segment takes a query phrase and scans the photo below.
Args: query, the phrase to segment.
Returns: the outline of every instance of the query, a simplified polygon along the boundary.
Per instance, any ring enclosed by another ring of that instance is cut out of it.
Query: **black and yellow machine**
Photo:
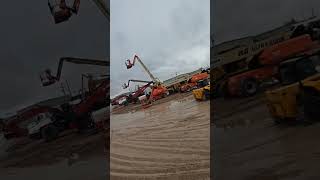
[[[276,123],[282,122],[285,120],[293,121],[291,120],[316,120],[319,114],[320,100],[320,52],[319,50],[311,54],[291,59],[284,62],[279,66],[279,73],[281,85],[280,87],[272,90],[266,91],[266,99],[268,108],[271,115],[274,119]]]

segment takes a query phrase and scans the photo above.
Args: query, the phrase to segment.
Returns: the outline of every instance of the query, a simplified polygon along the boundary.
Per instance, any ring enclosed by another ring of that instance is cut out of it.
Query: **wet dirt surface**
[[[318,169],[320,157],[320,145],[317,144],[320,133],[320,123],[308,124],[300,124],[290,125],[288,124],[276,125],[273,121],[269,114],[262,94],[255,97],[229,100],[217,99],[213,101],[214,117],[214,123],[212,127],[213,139],[213,155],[214,163],[211,167],[214,171],[214,178],[218,180],[222,179],[235,180],[253,180],[257,179],[264,180],[284,180],[288,179],[292,180],[305,179],[320,179],[320,173]]]
[[[9,153],[7,157],[1,160],[0,166],[0,175],[1,179],[11,180],[20,179],[55,179],[68,180],[74,179],[85,180],[89,179],[102,180],[106,179],[107,175],[107,166],[106,162],[107,160],[105,146],[102,132],[98,134],[85,137],[73,133],[48,143],[46,143],[40,140],[24,146],[24,147]]]
[[[154,105],[147,109],[137,111],[132,113],[116,114],[111,114],[111,143],[110,156],[111,179],[116,180],[129,179],[127,180],[144,179],[181,179],[185,180],[189,179],[196,180],[209,179],[210,157],[210,131],[209,126],[210,122],[209,107],[210,101],[200,102],[196,102],[191,94],[164,98],[161,103]]]
[[[107,179],[108,172],[107,161],[106,139],[107,137],[105,132],[102,130],[95,134],[79,134],[73,131],[66,131],[61,133],[60,137],[53,141],[49,142],[45,142],[42,140],[33,140],[26,138],[21,139],[13,144],[8,150],[6,154],[2,155],[0,162],[0,179],[10,180],[23,179],[40,179],[69,180],[73,179],[84,180],[103,180]]]

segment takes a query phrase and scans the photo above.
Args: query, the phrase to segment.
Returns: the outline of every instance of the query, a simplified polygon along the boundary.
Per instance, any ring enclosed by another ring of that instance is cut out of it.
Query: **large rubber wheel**
[[[82,117],[78,117],[78,132],[81,134],[87,134],[85,133],[90,132],[94,129],[96,129],[95,123],[90,114],[86,114],[88,115],[83,115]]]
[[[277,118],[273,118],[274,122],[274,124],[279,125],[277,124],[281,124],[282,120],[283,119]]]
[[[189,86],[188,86],[185,92],[190,92],[191,91],[191,87]]]
[[[41,135],[43,139],[47,142],[49,142],[57,138],[59,133],[59,131],[57,127],[52,124],[49,125],[41,129]]]
[[[241,82],[241,92],[242,96],[248,97],[251,96],[255,95],[258,91],[259,87],[259,85],[257,81],[253,79],[246,79]]]
[[[209,100],[210,98],[210,91],[208,90],[204,90],[204,98],[205,100]]]
[[[213,92],[215,98],[221,97],[225,98],[229,96],[228,92],[228,88],[226,83],[219,83],[215,86],[214,90],[214,94]]]
[[[165,91],[162,95],[162,98],[166,98],[168,96],[166,92]]]
[[[296,116],[295,118],[296,122],[303,122],[307,119],[305,119],[304,102],[304,96],[303,98],[302,94],[299,93],[296,97],[296,107],[297,105],[296,109],[297,113],[296,111]]]
[[[315,90],[306,90],[308,91],[304,91],[304,94],[302,99],[304,114],[306,120],[314,121],[318,121],[318,119],[320,115],[320,110],[319,112],[320,104],[320,97],[319,93]]]

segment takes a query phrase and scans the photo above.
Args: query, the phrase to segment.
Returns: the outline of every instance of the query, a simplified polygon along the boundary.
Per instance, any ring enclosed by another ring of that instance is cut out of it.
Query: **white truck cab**
[[[120,99],[119,98],[118,104],[121,105],[126,105],[127,103],[127,99],[128,98],[124,97]]]
[[[27,126],[27,128],[29,136],[35,136],[41,133],[41,128],[42,128],[52,123],[52,117],[50,113],[46,112],[47,113],[41,113],[33,117],[33,119]]]

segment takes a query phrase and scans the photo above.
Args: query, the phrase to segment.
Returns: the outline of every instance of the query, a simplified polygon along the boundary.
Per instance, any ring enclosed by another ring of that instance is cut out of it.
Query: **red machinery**
[[[49,8],[54,18],[55,23],[57,24],[63,22],[67,20],[71,17],[72,13],[73,13],[77,14],[79,9],[80,1],[81,0],[75,0],[72,6],[72,7],[67,6],[66,1],[64,0],[54,0],[50,2],[50,0],[48,2],[48,4]]]
[[[94,110],[102,105],[106,105],[108,103],[109,91],[109,78],[105,78],[105,79],[100,80],[98,87],[96,87],[96,83],[93,83],[91,79],[88,84],[90,85],[89,90],[90,90],[89,95],[82,100],[80,104],[73,106],[77,109],[75,109],[76,114],[81,115],[81,112],[88,112]],[[68,62],[78,64],[84,64],[102,66],[109,66],[109,62],[107,61],[78,58],[66,57],[62,57],[64,58],[60,58],[56,77],[52,75],[50,70],[46,70],[40,77],[43,86],[47,86],[51,85],[60,80],[61,72],[62,72],[63,62]]]
[[[160,83],[160,80],[154,76],[153,75],[142,61],[139,57],[140,56],[135,55],[132,61],[132,63],[129,59],[125,62],[127,69],[128,69],[132,68],[135,64],[136,61],[138,61],[141,65],[143,68],[154,82],[157,84]]]
[[[233,96],[250,96],[255,94],[262,83],[267,80],[271,80],[275,78],[278,72],[277,68],[280,63],[285,60],[291,58],[302,55],[306,53],[311,50],[319,47],[319,43],[313,41],[309,35],[302,35],[304,36],[299,36],[264,49],[257,57],[252,60],[251,66],[251,70],[235,74],[227,78],[221,85],[225,87],[221,88],[222,91],[226,91],[227,94]]]
[[[28,135],[27,124],[28,124],[28,120],[37,115],[41,113],[47,112],[56,113],[62,113],[59,109],[47,107],[43,107],[39,106],[40,107],[35,107],[31,109],[27,110],[24,111],[10,118],[8,122],[4,124],[4,130],[3,128],[4,135],[7,139],[12,138],[26,136]]]
[[[72,15],[72,14],[76,14],[78,13],[80,4],[80,0],[74,0],[72,6],[68,6],[66,2],[66,0],[48,0],[48,5],[51,13],[53,17],[56,24],[67,21]],[[107,19],[109,22],[110,18],[110,14],[108,9],[105,4],[103,0],[93,0],[93,1],[97,6],[103,14]]]
[[[125,93],[123,94],[122,94],[116,97],[111,100],[111,105],[119,105],[119,100],[123,98],[126,98],[127,99],[130,93]]]
[[[183,92],[187,92],[197,87],[199,81],[205,80],[209,78],[209,74],[207,72],[203,72],[203,73],[196,74],[191,77],[187,84],[185,84],[180,87],[180,91]]]
[[[155,100],[156,100],[167,97],[169,94],[169,93],[166,87],[159,85],[161,86],[153,86],[151,95],[149,99],[154,101]]]
[[[135,64],[136,61],[138,61],[153,81],[154,87],[153,85],[152,93],[151,97],[154,99],[158,99],[164,97],[166,97],[168,94],[169,93],[166,87],[163,86],[161,81],[153,75],[142,61],[136,54],[131,62],[128,58],[125,63],[127,68],[128,69],[132,68]]]
[[[27,125],[31,119],[41,113],[48,112],[53,115],[58,116],[64,121],[66,127],[74,128],[78,128],[79,130],[83,130],[87,129],[91,127],[96,127],[101,128],[103,122],[93,122],[91,118],[91,112],[98,110],[109,105],[108,99],[109,95],[108,96],[109,88],[109,80],[105,80],[97,87],[93,89],[87,96],[82,99],[80,103],[73,105],[72,106],[68,105],[68,109],[63,108],[60,110],[56,108],[44,107],[35,107],[29,110],[24,111],[13,118],[5,125],[4,130],[5,137],[8,138],[26,136],[29,134],[26,128]],[[50,126],[51,129],[55,127]],[[54,129],[60,128],[59,126]]]
[[[144,95],[145,90],[149,87],[154,83],[153,81],[149,81],[135,80],[130,80],[129,79],[128,84],[124,84],[123,87],[124,89],[129,87],[130,82],[137,82],[148,83],[146,84],[141,87],[140,87],[134,92],[130,94],[129,94],[128,98],[128,102],[131,102],[136,103],[138,101],[138,97],[142,95]]]
[[[106,79],[97,87],[91,91],[91,93],[83,99],[80,103],[73,106],[73,109],[77,116],[81,116],[86,113],[94,111],[106,106],[109,105],[108,96],[109,98],[109,80]]]
[[[110,62],[102,60],[97,60],[80,58],[66,57],[61,57],[59,61],[59,65],[57,71],[57,75],[55,76],[52,75],[50,69],[46,69],[45,71],[40,74],[40,78],[43,86],[47,86],[51,85],[60,80],[63,64],[64,62],[68,62],[78,64],[95,65],[100,66],[104,66],[108,67]]]
[[[110,82],[108,76],[107,78],[100,80],[99,84],[96,88],[96,83],[89,81],[89,85],[93,83],[93,86],[89,87],[89,94],[84,97],[81,102],[70,107],[66,107],[64,111],[68,111],[76,119],[83,122],[83,124],[90,123],[90,116],[91,112],[107,106],[108,106],[110,102],[109,94],[109,90]],[[110,66],[108,61],[77,58],[68,57],[64,57],[60,59],[56,77],[52,75],[50,70],[46,70],[40,77],[43,86],[47,86],[51,85],[60,80],[61,73],[64,61],[73,63],[78,64],[84,64],[102,66]],[[70,105],[65,105],[68,106]]]

